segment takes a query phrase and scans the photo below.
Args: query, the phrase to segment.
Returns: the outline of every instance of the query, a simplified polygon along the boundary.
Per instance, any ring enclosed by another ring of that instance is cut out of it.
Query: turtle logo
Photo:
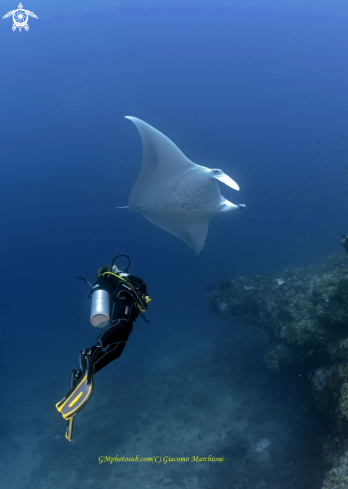
[[[17,27],[21,33],[21,31],[22,27],[23,28],[27,31],[29,30],[29,27],[27,23],[28,21],[28,16],[34,17],[34,18],[38,19],[38,18],[33,12],[23,9],[23,5],[19,2],[18,9],[8,12],[5,16],[4,14],[3,19],[13,16],[13,21],[12,30],[15,31]]]

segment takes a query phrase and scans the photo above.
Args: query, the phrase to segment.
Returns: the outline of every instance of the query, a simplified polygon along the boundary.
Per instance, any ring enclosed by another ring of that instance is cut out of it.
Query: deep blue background
[[[0,230],[1,281],[0,286],[2,359],[6,378],[16,378],[25,364],[38,386],[43,372],[59,371],[59,393],[63,392],[79,350],[92,344],[97,334],[89,325],[88,287],[74,278],[77,274],[92,280],[98,266],[109,263],[115,254],[126,253],[132,257],[131,272],[144,278],[153,299],[148,314],[150,325],[138,320],[128,359],[145,368],[147,357],[160,356],[167,349],[178,349],[189,340],[216,336],[222,326],[217,317],[207,310],[203,295],[206,284],[223,279],[269,272],[281,273],[284,268],[317,263],[329,253],[340,250],[339,235],[348,232],[347,208],[347,86],[348,6],[343,3],[308,3],[307,8],[296,4],[270,4],[235,3],[231,0],[227,5],[194,2],[158,4],[150,2],[97,3],[71,4],[23,3],[40,18],[29,20],[30,31],[11,32],[11,19],[0,20],[1,63],[0,92],[1,103]],[[127,204],[129,194],[141,166],[142,151],[139,133],[124,115],[140,117],[172,139],[187,156],[198,164],[221,168],[241,185],[239,194],[222,186],[222,194],[233,202],[247,204],[247,210],[213,219],[205,247],[199,258],[182,241],[149,223],[140,215],[115,208]],[[15,7],[11,2],[5,2],[2,15]]]

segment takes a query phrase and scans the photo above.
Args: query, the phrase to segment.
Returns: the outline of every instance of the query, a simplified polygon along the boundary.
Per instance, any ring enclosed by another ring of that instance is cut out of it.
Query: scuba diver
[[[143,314],[147,309],[147,304],[151,299],[148,295],[144,281],[136,276],[127,273],[131,262],[127,255],[118,255],[113,260],[111,266],[101,267],[97,272],[95,285],[93,285],[82,277],[75,277],[86,281],[91,287],[91,291],[88,297],[92,299],[90,320],[93,327],[104,328],[93,346],[80,352],[79,363],[81,367],[77,370],[72,370],[70,390],[66,396],[56,404],[56,408],[68,422],[65,437],[71,442],[74,416],[84,407],[91,397],[93,392],[93,375],[114,360],[121,356],[133,327],[133,323],[140,314],[147,323],[148,321]],[[113,262],[120,257],[127,257],[128,265],[124,272]]]

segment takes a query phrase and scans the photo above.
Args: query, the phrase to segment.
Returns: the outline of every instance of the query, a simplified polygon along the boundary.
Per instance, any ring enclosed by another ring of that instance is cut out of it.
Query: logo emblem
[[[12,30],[14,31],[18,28],[20,32],[23,27],[27,32],[29,29],[29,27],[27,23],[28,21],[28,16],[34,17],[34,18],[38,19],[38,18],[33,12],[23,9],[23,5],[19,2],[18,9],[8,12],[5,16],[4,14],[3,19],[7,18],[11,16],[13,17],[13,21]]]

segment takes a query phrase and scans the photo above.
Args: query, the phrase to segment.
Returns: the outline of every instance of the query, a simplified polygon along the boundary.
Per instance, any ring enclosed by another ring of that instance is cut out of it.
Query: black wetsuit
[[[112,361],[120,357],[125,347],[130,334],[133,328],[133,323],[137,318],[139,314],[139,298],[141,302],[144,295],[147,296],[146,286],[143,280],[132,275],[125,274],[120,272],[119,276],[126,280],[119,279],[113,274],[106,274],[97,280],[94,289],[100,288],[108,291],[110,295],[111,309],[110,325],[102,331],[95,343],[91,349],[91,355],[95,358],[94,363],[94,373],[96,373]],[[140,303],[142,310],[146,310],[146,304],[143,302]]]

